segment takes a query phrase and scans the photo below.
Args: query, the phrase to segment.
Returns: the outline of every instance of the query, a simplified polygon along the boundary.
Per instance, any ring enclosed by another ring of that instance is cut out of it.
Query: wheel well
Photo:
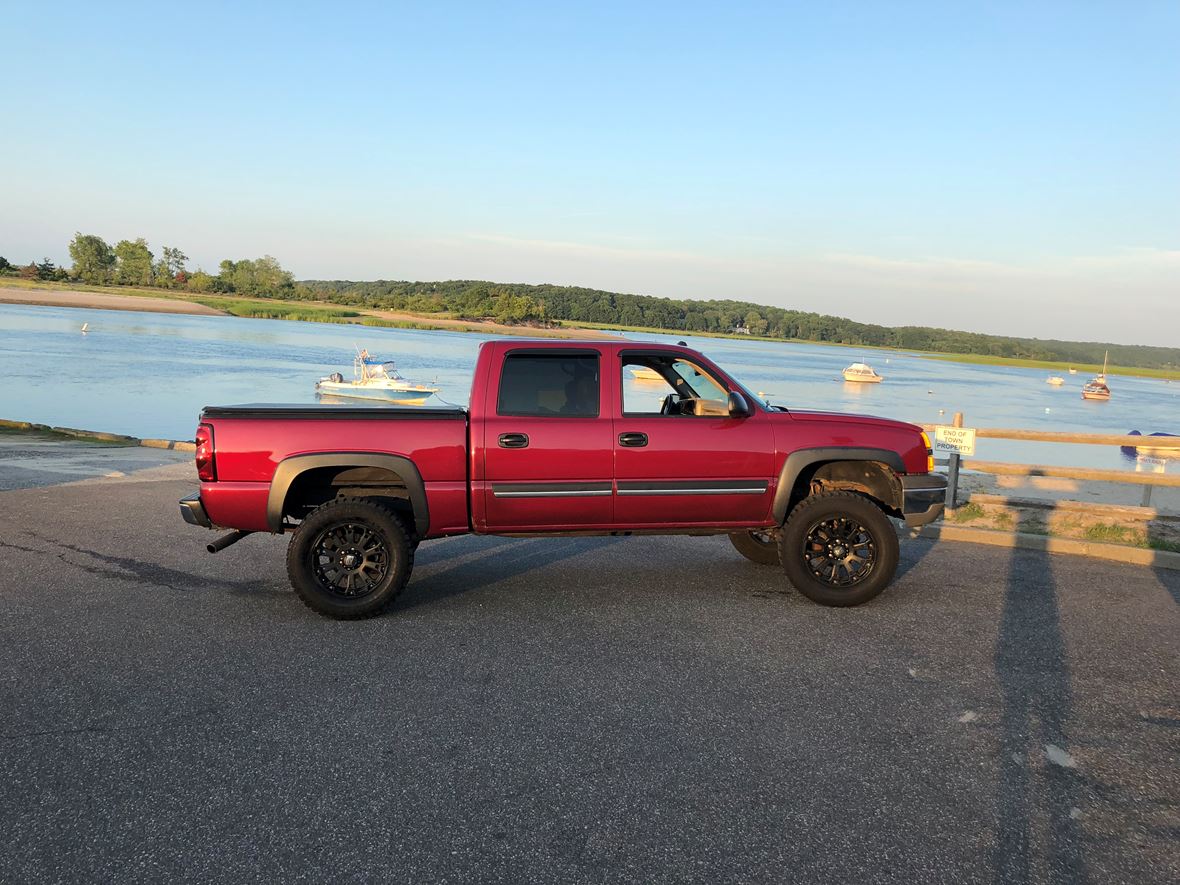
[[[903,493],[899,479],[889,466],[879,461],[861,460],[819,462],[809,465],[800,472],[793,487],[787,513],[802,500],[814,492],[841,489],[860,492],[870,499],[889,515],[902,518]]]
[[[372,499],[383,503],[403,518],[408,530],[412,531],[415,524],[415,513],[408,486],[403,477],[393,470],[378,467],[330,466],[309,469],[298,474],[287,491],[282,508],[282,517],[301,520],[316,507],[341,497],[352,497]]]

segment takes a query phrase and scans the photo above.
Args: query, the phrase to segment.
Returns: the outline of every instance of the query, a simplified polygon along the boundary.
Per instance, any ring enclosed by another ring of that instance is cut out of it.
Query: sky
[[[676,298],[733,298],[893,325],[921,324],[1021,336],[1180,346],[1180,2],[903,3],[439,3],[212,3],[28,3],[5,6],[0,73],[5,109],[0,128],[0,255],[20,264],[46,256],[68,264],[67,243],[76,231],[182,248],[195,267],[215,270],[220,259],[273,255],[299,278],[469,279],[575,285]]]

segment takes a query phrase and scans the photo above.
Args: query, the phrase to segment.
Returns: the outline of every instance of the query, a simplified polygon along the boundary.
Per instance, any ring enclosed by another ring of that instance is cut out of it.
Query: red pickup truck
[[[311,609],[344,620],[372,616],[386,609],[408,582],[419,541],[467,533],[523,535],[727,534],[738,552],[760,564],[780,566],[797,590],[822,605],[847,606],[870,601],[891,581],[898,562],[898,537],[890,516],[914,526],[933,521],[943,510],[946,479],[934,474],[929,440],[917,425],[871,417],[791,410],[763,403],[709,359],[688,347],[623,341],[584,342],[512,340],[482,344],[475,369],[469,410],[382,406],[245,405],[205,408],[195,437],[200,492],[179,502],[183,518],[193,525],[235,529],[208,546],[214,553],[252,532],[291,533],[286,566],[294,590]]]

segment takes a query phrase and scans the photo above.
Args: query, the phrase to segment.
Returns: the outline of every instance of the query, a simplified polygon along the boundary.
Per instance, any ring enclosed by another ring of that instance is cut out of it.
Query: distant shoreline
[[[485,320],[461,320],[380,310],[348,309],[323,302],[294,302],[275,299],[256,299],[215,296],[200,299],[174,298],[164,294],[146,293],[127,294],[75,289],[60,289],[37,286],[22,287],[0,284],[0,303],[87,309],[101,309],[210,316],[239,316],[276,319],[288,319],[427,330],[438,330],[527,337],[549,337],[567,339],[598,339],[619,337],[619,332],[571,327],[551,328],[509,325]]]
[[[591,340],[618,337],[627,332],[676,336],[708,337],[728,340],[767,341],[783,344],[802,344],[891,353],[917,353],[921,358],[967,364],[1036,368],[1062,375],[1073,367],[1081,378],[1101,371],[1099,365],[1072,364],[965,353],[948,353],[891,347],[765,337],[730,333],[693,332],[598,323],[573,324],[563,320],[558,328],[508,325],[485,320],[468,320],[392,311],[347,307],[329,302],[250,298],[228,295],[174,296],[166,290],[122,290],[114,293],[95,288],[57,288],[51,284],[8,281],[0,284],[0,303],[77,308],[125,310],[175,314],[283,319],[408,329],[466,332],[493,335]],[[1110,367],[1108,375],[1173,380],[1180,380],[1180,371],[1129,367]]]

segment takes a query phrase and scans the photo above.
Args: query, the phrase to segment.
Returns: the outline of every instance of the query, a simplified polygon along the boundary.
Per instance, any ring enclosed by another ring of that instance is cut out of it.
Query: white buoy
[[[938,412],[939,415],[945,415],[945,409],[939,409]]]
[[[83,335],[87,334],[89,330],[88,323],[84,323],[82,326],[81,331]]]

